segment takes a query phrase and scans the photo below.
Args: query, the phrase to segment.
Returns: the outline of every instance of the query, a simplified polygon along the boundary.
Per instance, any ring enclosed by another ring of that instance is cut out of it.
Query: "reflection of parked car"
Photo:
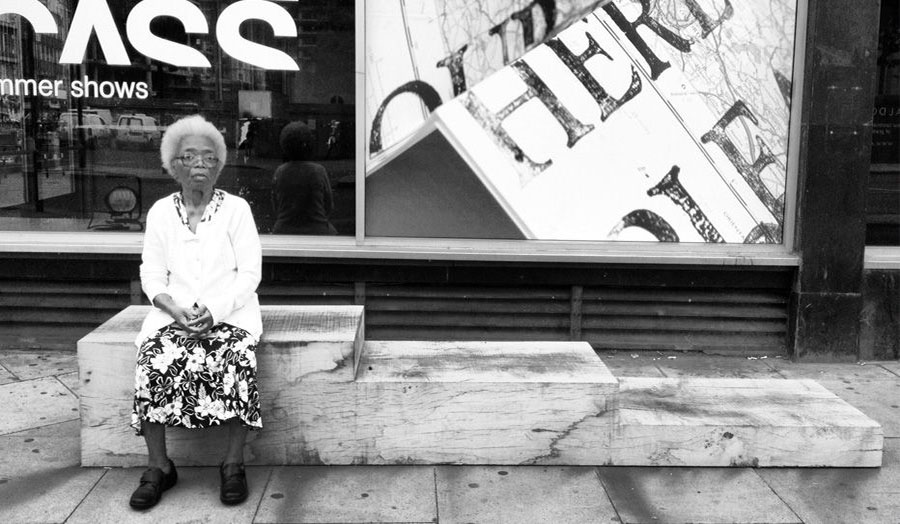
[[[0,176],[4,176],[12,174],[22,174],[24,169],[25,153],[21,138],[21,131],[17,122],[10,122],[0,122]]]
[[[87,147],[91,148],[95,148],[99,145],[108,145],[111,139],[111,132],[108,124],[100,115],[90,112],[83,112],[81,116],[81,125],[78,124],[78,114],[74,112],[60,114],[58,131],[60,135],[60,141],[63,143],[73,143],[77,142],[78,138],[77,134],[80,130],[84,130],[84,140]]]
[[[77,121],[79,113],[83,116],[91,115],[98,116],[104,125],[109,126],[113,121],[111,113],[108,109],[101,109],[85,108],[83,109],[71,109],[61,114],[59,118],[61,123],[65,119],[69,120],[73,123]]]
[[[165,127],[158,125],[156,119],[144,114],[126,114],[120,115],[114,128],[114,142],[117,147],[133,146],[154,149],[158,148],[160,143],[161,137]]]

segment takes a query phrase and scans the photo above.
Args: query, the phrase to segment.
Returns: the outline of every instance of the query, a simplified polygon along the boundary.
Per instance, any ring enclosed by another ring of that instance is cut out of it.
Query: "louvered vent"
[[[482,286],[478,287],[368,284],[366,288],[366,338],[377,340],[567,340],[569,336],[570,314],[570,287],[545,287],[535,288]]]
[[[259,291],[262,304],[365,305],[366,337],[372,340],[586,340],[596,348],[628,350],[710,350],[743,354],[759,352],[783,354],[787,352],[788,301],[794,272],[788,268],[659,268],[635,266],[602,267],[549,265],[507,265],[496,263],[358,262],[322,262],[302,263],[280,261],[264,265],[264,279]],[[30,347],[74,349],[76,341],[129,304],[148,303],[140,291],[136,261],[30,260],[20,259],[0,267],[0,347],[15,348]]]
[[[33,348],[74,350],[76,341],[129,305],[131,294],[129,281],[115,282],[57,281],[23,279],[13,280],[0,280],[0,348]]]
[[[785,353],[786,347],[788,297],[786,291],[750,289],[656,288],[608,288],[592,287],[583,290],[581,336],[596,348],[630,350],[708,350],[739,353],[768,352]]]
[[[366,337],[375,340],[399,339],[516,340],[586,340],[596,348],[630,350],[709,350],[744,353],[785,353],[787,345],[787,291],[750,289],[648,288],[561,287],[503,288],[439,286],[369,285],[366,289]]]
[[[310,284],[288,283],[278,284],[264,282],[258,289],[260,303],[267,305],[349,305],[354,303],[354,286],[350,284]]]

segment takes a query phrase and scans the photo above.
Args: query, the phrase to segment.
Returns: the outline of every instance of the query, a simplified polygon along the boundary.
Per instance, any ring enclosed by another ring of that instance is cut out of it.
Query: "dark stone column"
[[[870,270],[865,272],[863,287],[863,306],[860,325],[860,358],[864,360],[887,360],[900,358],[900,271],[888,270]]]
[[[793,295],[791,332],[795,359],[852,360],[858,358],[865,240],[865,200],[870,162],[871,126],[875,87],[875,63],[879,9],[879,0],[809,0],[802,107],[796,248],[801,258]]]

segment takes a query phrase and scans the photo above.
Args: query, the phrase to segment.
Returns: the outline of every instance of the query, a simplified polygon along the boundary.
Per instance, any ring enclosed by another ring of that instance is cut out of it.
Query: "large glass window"
[[[184,115],[199,113],[215,124],[225,137],[229,150],[218,186],[249,200],[261,233],[274,233],[276,218],[292,200],[310,198],[294,184],[275,187],[273,174],[287,159],[278,139],[287,123],[300,123],[306,148],[302,160],[323,166],[329,180],[321,208],[331,226],[323,230],[285,229],[282,233],[353,235],[355,227],[355,67],[354,0],[304,0],[300,2],[234,2],[222,0],[180,0],[165,4],[167,12],[152,13],[152,3],[136,1],[28,0],[3,9],[8,13],[0,16],[0,230],[141,231],[148,207],[155,201],[179,188],[160,167],[159,142],[165,127]]]
[[[877,57],[877,86],[873,119],[872,165],[870,172],[867,199],[867,217],[866,244],[871,245],[900,246],[900,0],[882,0]]]
[[[157,149],[163,129],[181,116],[200,112],[223,132],[230,150],[218,186],[250,201],[261,233],[293,235],[362,235],[369,246],[403,244],[414,250],[434,239],[505,239],[602,242],[619,241],[782,245],[792,227],[789,137],[800,128],[792,122],[797,14],[804,0],[553,0],[406,0],[402,1],[322,0],[174,0],[170,2],[87,0],[25,0],[0,7],[0,126],[0,231],[141,231],[150,204],[178,188],[160,166]],[[283,222],[307,196],[296,184],[280,184],[275,171],[289,160],[279,141],[288,124],[303,130],[305,159],[327,172],[327,194],[318,205],[329,226],[315,230]],[[357,73],[363,69],[365,108],[359,108],[363,158],[356,158]],[[365,65],[354,63],[365,41]],[[366,198],[357,217],[357,193]],[[275,245],[303,245],[274,238]],[[364,8],[365,26],[354,18]],[[365,188],[355,186],[364,171]]]
[[[366,7],[367,108],[366,234],[373,236],[781,244],[785,228],[797,0],[613,0],[503,1],[407,0],[403,2],[369,2]]]

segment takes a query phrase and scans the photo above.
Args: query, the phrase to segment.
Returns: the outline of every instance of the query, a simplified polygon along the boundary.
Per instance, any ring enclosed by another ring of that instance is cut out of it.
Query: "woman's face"
[[[217,158],[213,142],[208,137],[189,135],[181,140],[178,153],[171,163],[175,177],[185,191],[201,191],[206,192],[212,189],[218,177],[220,164],[223,160]]]

